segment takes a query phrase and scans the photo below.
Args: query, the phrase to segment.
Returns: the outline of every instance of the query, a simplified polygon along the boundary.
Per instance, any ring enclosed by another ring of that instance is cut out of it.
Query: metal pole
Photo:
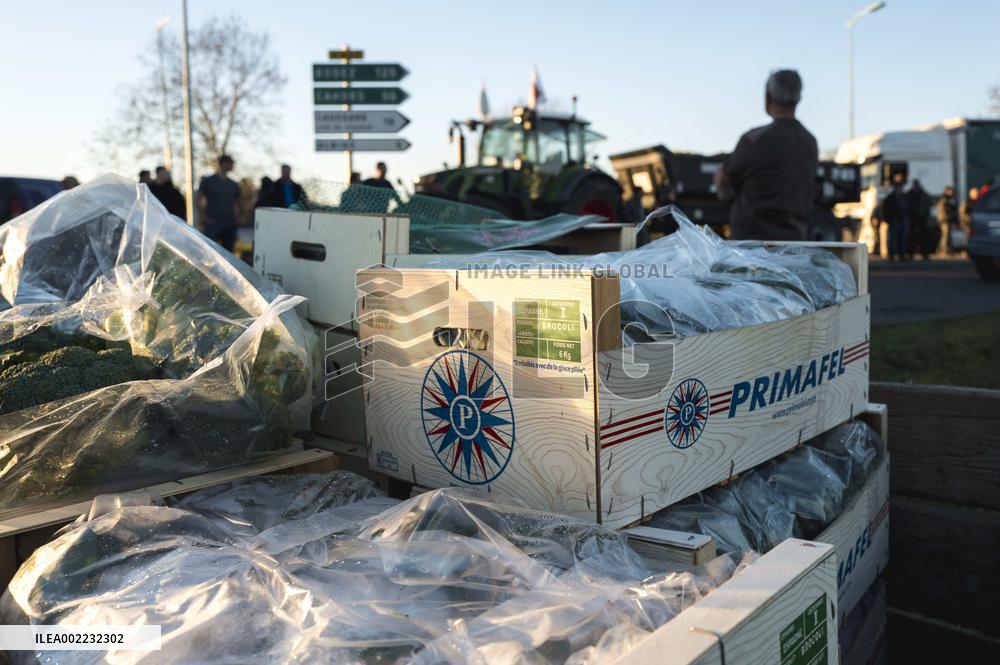
[[[172,171],[172,153],[170,139],[169,123],[168,100],[164,59],[163,28],[168,24],[169,18],[160,22],[157,27],[157,36],[160,76],[160,84],[162,97],[163,111],[163,140],[164,166],[168,171]]]
[[[185,191],[187,222],[194,226],[194,161],[191,131],[189,50],[187,0],[181,0],[182,10],[181,40],[182,54],[182,72],[183,116],[185,152]]]
[[[849,139],[853,139],[855,135],[854,102],[854,27],[854,23],[848,23],[848,54],[849,58],[848,69],[849,85],[848,94],[849,116]]]
[[[350,186],[353,170],[353,161],[352,150],[345,150],[346,181]],[[349,56],[340,61],[345,65],[350,65],[350,48],[348,44],[344,43],[341,48],[345,56]],[[343,133],[343,138],[349,142],[353,136],[350,132]],[[345,89],[350,87],[350,81],[344,81],[342,85]],[[350,104],[346,104],[342,106],[345,112],[350,110]]]

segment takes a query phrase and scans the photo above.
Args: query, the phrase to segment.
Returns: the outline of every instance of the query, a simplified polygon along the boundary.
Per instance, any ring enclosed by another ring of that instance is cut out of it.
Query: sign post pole
[[[353,155],[351,150],[347,149],[344,153],[345,154],[346,176],[345,181],[350,187],[353,171]],[[341,62],[345,65],[350,65],[350,48],[348,44],[344,43],[341,48],[345,57]],[[350,132],[344,132],[343,137],[349,147],[352,135]],[[350,81],[346,80],[342,83],[344,88],[350,88]],[[350,111],[350,104],[346,104],[342,107],[345,112]]]

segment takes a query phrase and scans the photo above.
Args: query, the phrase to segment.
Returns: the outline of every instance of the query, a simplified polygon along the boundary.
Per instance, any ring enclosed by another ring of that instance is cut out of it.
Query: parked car
[[[0,223],[4,223],[41,203],[62,191],[62,187],[59,181],[35,178],[11,177],[0,177]]]
[[[1000,281],[1000,187],[994,187],[981,197],[972,212],[968,240],[967,251],[981,277],[988,281]]]

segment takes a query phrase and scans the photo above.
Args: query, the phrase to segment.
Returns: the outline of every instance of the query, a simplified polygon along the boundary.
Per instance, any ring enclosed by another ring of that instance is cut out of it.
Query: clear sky
[[[364,49],[368,61],[400,61],[413,72],[401,84],[412,96],[400,109],[412,122],[401,134],[414,145],[407,153],[360,155],[355,166],[367,176],[377,158],[389,161],[391,175],[409,179],[455,159],[447,137],[448,120],[476,115],[480,79],[484,79],[495,114],[526,98],[531,64],[537,64],[549,102],[568,109],[571,95],[579,95],[579,113],[610,138],[596,149],[601,156],[657,143],[673,148],[710,152],[730,150],[741,132],[763,122],[762,85],[771,68],[797,67],[806,82],[799,116],[828,150],[847,136],[847,34],[843,23],[868,0],[799,1],[603,2],[536,1],[531,3],[412,1],[188,0],[192,25],[211,15],[238,14],[258,29],[268,29],[288,80],[282,134],[275,139],[279,159],[292,163],[299,178],[344,179],[342,155],[313,153],[311,63],[325,60],[327,50],[344,42]],[[4,63],[0,101],[0,174],[60,178],[70,172],[85,181],[100,172],[85,144],[117,104],[116,87],[142,75],[137,55],[152,42],[154,24],[165,14],[180,18],[177,0],[7,1],[0,27],[0,63]],[[1000,68],[993,53],[1000,21],[1000,1],[889,0],[887,8],[864,19],[856,29],[857,134],[909,127],[958,115],[981,116],[988,112],[987,87],[1000,84]]]

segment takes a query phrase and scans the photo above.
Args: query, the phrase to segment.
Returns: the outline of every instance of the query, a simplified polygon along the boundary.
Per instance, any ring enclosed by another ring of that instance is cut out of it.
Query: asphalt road
[[[969,260],[916,260],[905,263],[890,263],[883,260],[871,259],[869,266],[869,288],[872,295],[872,325],[912,322],[930,319],[1000,310],[1000,283],[991,283],[981,280]]]

